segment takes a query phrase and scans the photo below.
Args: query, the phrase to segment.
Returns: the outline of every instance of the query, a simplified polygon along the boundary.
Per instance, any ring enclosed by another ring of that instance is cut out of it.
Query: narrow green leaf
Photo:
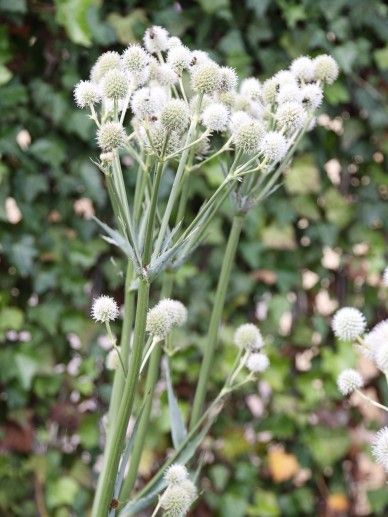
[[[170,370],[168,357],[165,357],[163,363],[163,364],[167,386],[168,401],[171,426],[171,430],[172,440],[174,447],[177,450],[182,442],[184,441],[187,436],[187,430],[182,417],[179,407],[177,399],[175,395],[172,383]]]

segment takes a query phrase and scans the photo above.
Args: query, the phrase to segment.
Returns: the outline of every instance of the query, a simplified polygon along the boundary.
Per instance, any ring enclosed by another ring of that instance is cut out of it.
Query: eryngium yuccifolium
[[[379,347],[376,352],[375,356],[375,360],[376,364],[381,371],[384,372],[388,372],[388,340],[385,345]]]
[[[208,129],[212,131],[224,131],[227,126],[229,116],[229,112],[227,108],[223,104],[219,103],[215,103],[210,105],[202,112],[202,122],[204,126]]]
[[[353,369],[344,369],[340,374],[337,379],[337,384],[338,388],[342,395],[346,396],[352,393],[357,389],[363,388],[364,383],[362,377],[359,372]]]
[[[80,81],[76,86],[74,90],[74,95],[77,106],[81,108],[84,108],[92,104],[100,103],[101,97],[101,91],[99,87],[94,83],[90,81]]]
[[[287,132],[292,132],[301,128],[304,124],[306,120],[306,112],[300,104],[296,102],[288,102],[280,105],[276,113],[276,118],[278,127],[285,130]]]
[[[98,322],[104,323],[115,320],[119,314],[119,310],[118,306],[116,302],[113,298],[106,295],[102,295],[94,300],[92,306],[91,311],[91,315],[94,320]]]
[[[336,337],[344,341],[353,341],[364,333],[366,325],[365,319],[362,313],[357,309],[349,307],[344,307],[336,312],[332,321],[332,328]]]
[[[265,132],[264,128],[260,122],[252,120],[246,123],[241,124],[236,130],[233,134],[233,141],[237,150],[240,150],[247,154],[254,154],[258,152],[259,148]]]
[[[301,56],[293,61],[290,68],[291,71],[295,76],[297,78],[304,82],[311,82],[314,78],[315,66],[313,62],[310,58],[305,56]]]
[[[177,99],[172,99],[166,104],[161,112],[160,117],[160,121],[163,126],[169,131],[176,131],[179,133],[183,132],[188,126],[190,117],[190,113],[189,109],[187,105],[184,101]]]
[[[144,118],[148,116],[152,115],[160,110],[161,106],[163,106],[167,100],[165,92],[162,88],[154,87],[144,87],[137,90],[133,95],[130,102],[133,113],[140,118]]]
[[[122,63],[124,68],[130,72],[137,74],[141,72],[145,68],[149,61],[150,56],[141,46],[137,44],[133,44],[128,47],[122,54]]]
[[[165,339],[170,332],[172,328],[172,321],[171,317],[169,313],[164,307],[158,304],[150,309],[147,314],[146,325],[146,331],[150,333],[154,337]]]
[[[237,131],[237,130],[241,125],[249,122],[252,120],[251,118],[246,112],[242,111],[235,111],[231,116],[229,124],[230,131],[233,133]]]
[[[203,94],[211,94],[218,90],[220,86],[221,82],[221,76],[220,67],[216,63],[209,61],[195,67],[192,73],[191,79],[193,91]]]
[[[164,475],[164,479],[168,485],[177,485],[181,484],[184,480],[188,479],[188,472],[185,466],[181,464],[173,464],[167,469]]]
[[[375,458],[377,463],[383,466],[384,470],[388,472],[388,427],[385,427],[378,431],[378,432],[375,436],[373,442],[372,449],[372,453]]]
[[[234,68],[224,66],[220,68],[220,81],[219,90],[222,92],[227,92],[235,90],[238,82],[238,78]]]
[[[257,353],[253,353],[249,355],[246,361],[246,365],[249,370],[254,373],[258,373],[263,372],[268,368],[269,364],[269,360],[267,356],[264,354],[259,352]]]
[[[98,82],[109,70],[116,69],[120,68],[121,61],[120,56],[117,52],[109,51],[102,54],[97,60],[91,71],[91,80]]]
[[[320,80],[328,84],[332,84],[337,78],[339,73],[338,66],[335,60],[330,55],[324,54],[317,57],[313,60],[314,71],[314,75],[316,80]]]
[[[273,131],[265,134],[265,135],[261,142],[260,149],[266,159],[272,162],[278,162],[284,157],[287,152],[288,146],[287,141],[283,135],[278,132]]]
[[[162,52],[168,49],[169,39],[168,31],[162,27],[158,26],[152,26],[146,30],[144,37],[144,45],[148,52],[158,54],[156,53]]]
[[[120,123],[116,122],[106,122],[99,127],[97,133],[97,139],[99,147],[103,149],[104,151],[108,151],[122,147],[125,143],[127,135],[123,127]]]
[[[110,151],[108,151],[100,154],[100,161],[106,164],[113,162],[114,158],[114,153]]]
[[[274,77],[268,79],[263,83],[262,88],[262,95],[263,99],[266,104],[271,104],[275,103],[279,89],[279,84],[278,80]]]
[[[178,37],[174,36],[170,36],[168,40],[168,49],[171,49],[183,45],[181,39]]]
[[[149,132],[145,137],[145,147],[149,153],[154,154],[161,155],[164,148],[164,154],[167,155],[171,154],[175,152],[179,149],[180,145],[180,140],[177,132],[170,132],[169,135],[167,131],[160,123],[156,123],[151,126]],[[168,135],[167,145],[164,144]],[[149,136],[151,140],[148,139]]]
[[[292,84],[296,84],[296,79],[293,73],[288,70],[280,70],[280,71],[276,73],[274,77],[277,81],[279,85]]]
[[[246,323],[238,327],[234,335],[234,342],[237,347],[246,350],[257,350],[263,347],[264,345],[263,339],[260,330],[255,325],[250,323]]]
[[[289,83],[280,86],[279,91],[276,98],[279,105],[288,102],[302,102],[303,97],[301,89],[295,84]]]
[[[119,365],[119,357],[116,348],[112,348],[108,353],[105,360],[105,365],[108,370],[116,370]]]
[[[252,100],[260,101],[262,92],[261,83],[255,78],[251,77],[243,80],[240,87],[240,93],[245,96]]]
[[[166,311],[169,315],[171,322],[172,326],[176,326],[179,327],[185,324],[187,320],[187,310],[183,303],[177,300],[167,298],[162,300],[157,304],[161,309]]]
[[[177,74],[174,70],[170,65],[166,63],[162,63],[155,68],[154,72],[154,76],[158,83],[163,86],[168,87],[173,85],[177,83],[179,78]]]
[[[203,64],[211,62],[211,60],[207,52],[200,50],[195,50],[191,52],[191,61],[190,66],[193,67],[197,67]]]
[[[380,322],[372,328],[372,330],[364,336],[363,340],[366,347],[361,346],[360,348],[363,353],[369,357],[376,360],[376,356],[379,349],[384,346],[388,346],[388,319],[387,319]]]
[[[117,69],[113,69],[106,73],[103,79],[102,85],[102,89],[104,94],[108,99],[112,99],[116,100],[123,99],[127,94],[129,90],[129,83],[128,76],[122,71]]]
[[[189,69],[192,57],[191,52],[186,46],[181,45],[175,46],[170,49],[167,55],[167,62],[178,75],[181,75],[183,71]]]
[[[165,512],[165,516],[172,517],[181,517],[185,515],[189,509],[192,502],[191,495],[186,488],[179,485],[172,485],[167,488],[163,494],[160,499],[160,506]]]
[[[196,500],[198,494],[197,489],[195,485],[190,479],[186,479],[181,483],[181,487],[186,491],[190,498],[190,504]]]
[[[310,83],[305,86],[301,89],[302,97],[302,101],[307,110],[314,110],[319,107],[321,103],[323,98],[323,94],[322,90],[319,85],[314,83]]]

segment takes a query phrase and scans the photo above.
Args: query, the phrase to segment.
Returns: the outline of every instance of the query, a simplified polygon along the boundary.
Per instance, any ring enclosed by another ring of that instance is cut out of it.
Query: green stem
[[[204,350],[205,350],[193,404],[190,426],[191,430],[200,419],[206,395],[207,385],[211,368],[213,364],[215,350],[216,348],[219,329],[226,297],[226,293],[232,269],[244,219],[244,214],[238,213],[234,217],[224,257],[215,297],[214,304],[210,320],[207,338]]]

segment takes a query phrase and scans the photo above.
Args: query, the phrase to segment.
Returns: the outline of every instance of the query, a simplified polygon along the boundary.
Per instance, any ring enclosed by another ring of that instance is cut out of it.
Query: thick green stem
[[[195,426],[200,419],[206,395],[207,385],[211,368],[213,364],[214,355],[218,339],[218,334],[225,302],[226,293],[237,248],[244,218],[244,214],[237,213],[234,217],[224,257],[219,279],[212,312],[210,320],[208,333],[199,377],[192,410],[190,425],[191,430]]]
[[[139,283],[134,334],[134,338],[128,375],[126,379],[121,402],[112,434],[106,446],[107,447],[105,459],[102,472],[101,472],[92,511],[92,517],[106,517],[108,513],[113,494],[114,486],[117,474],[119,463],[129,419],[133,406],[140,365],[144,342],[146,316],[148,307],[149,293],[149,285],[146,280],[140,279]]]

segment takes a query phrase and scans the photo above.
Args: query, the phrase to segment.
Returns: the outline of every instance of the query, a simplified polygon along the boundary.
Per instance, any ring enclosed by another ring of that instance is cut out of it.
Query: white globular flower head
[[[286,155],[288,148],[288,144],[286,139],[280,132],[272,131],[265,134],[260,146],[261,151],[266,159],[271,162],[278,162]]]
[[[304,82],[309,82],[314,79],[315,71],[315,66],[313,60],[306,56],[301,56],[293,61],[290,67],[292,74],[298,79]]]
[[[175,36],[171,36],[168,40],[168,49],[171,49],[183,45],[182,42],[180,38]]]
[[[339,69],[337,64],[333,57],[327,54],[323,54],[318,56],[313,60],[314,72],[314,77],[316,80],[320,80],[328,84],[332,84],[337,78],[339,73]]]
[[[133,44],[128,47],[122,54],[122,62],[124,69],[135,74],[142,72],[149,62],[150,56],[141,46],[137,44]]]
[[[169,43],[169,35],[167,30],[162,27],[158,26],[152,26],[146,30],[144,37],[144,45],[148,52],[158,54],[156,53],[162,52],[168,49]]]
[[[169,87],[177,83],[179,79],[178,74],[174,71],[173,67],[166,63],[162,63],[157,66],[154,71],[154,76],[160,85],[167,87]]]
[[[306,121],[306,113],[300,103],[294,102],[289,102],[280,105],[276,113],[276,118],[279,129],[283,129],[287,132],[292,132],[301,128],[302,128]]]
[[[250,100],[259,101],[261,100],[262,90],[261,84],[260,84],[259,80],[253,77],[250,77],[243,80],[240,87],[240,91],[241,95],[248,97]]]
[[[353,341],[364,333],[366,326],[366,322],[362,313],[357,309],[350,307],[344,307],[337,311],[334,316],[332,322],[332,328],[336,337],[344,341]]]
[[[192,71],[191,79],[192,85],[193,90],[198,93],[203,94],[211,94],[218,90],[220,86],[221,82],[221,76],[220,67],[215,63],[209,60],[209,61],[195,67]]]
[[[160,117],[160,121],[163,126],[169,131],[176,131],[181,134],[189,125],[190,113],[189,109],[186,103],[179,99],[173,99],[168,101],[161,112]]]
[[[103,79],[102,86],[103,93],[107,99],[117,100],[125,98],[128,93],[129,89],[129,82],[128,77],[123,71],[116,69],[112,69],[106,73]]]
[[[381,371],[385,373],[386,371],[388,374],[388,340],[385,345],[379,347],[376,352],[375,355],[375,360],[376,364]]]
[[[160,506],[166,513],[170,517],[181,517],[186,514],[189,509],[192,502],[191,496],[185,487],[183,487],[180,485],[169,485],[163,494],[160,499]]]
[[[172,320],[170,314],[164,307],[158,304],[149,310],[147,314],[146,325],[146,331],[151,335],[156,338],[165,339],[171,331],[173,325]]]
[[[107,323],[116,320],[119,314],[119,309],[117,303],[111,296],[103,295],[93,300],[91,311],[91,316],[95,321],[103,323]]]
[[[161,88],[154,88],[144,87],[137,90],[133,95],[131,99],[131,107],[133,112],[137,117],[141,118],[145,118],[158,112],[165,103],[167,99],[165,94]]]
[[[226,92],[233,91],[236,89],[238,82],[238,78],[235,70],[230,67],[224,66],[220,68],[220,77],[221,77],[220,81],[219,90],[222,92]]]
[[[351,369],[350,368],[342,371],[339,375],[337,379],[337,386],[342,395],[346,396],[352,393],[356,390],[362,388],[364,384],[363,378],[357,370]]]
[[[118,148],[122,147],[125,143],[127,136],[125,131],[123,127],[120,123],[116,122],[106,122],[99,127],[97,133],[97,140],[99,147],[105,151],[111,151]]]
[[[177,300],[167,298],[162,300],[158,303],[158,307],[164,310],[168,313],[172,323],[172,326],[181,327],[186,323],[187,319],[187,310],[183,303]]]
[[[376,361],[377,351],[382,347],[388,347],[388,319],[387,319],[380,322],[372,328],[373,329],[363,337],[363,341],[365,346],[361,346],[360,349],[366,356]]]
[[[150,154],[156,154],[160,156],[163,152],[167,155],[171,154],[175,152],[179,149],[180,141],[178,133],[174,131],[168,133],[164,126],[158,122],[151,125],[148,134],[143,134],[145,147]],[[167,139],[167,147],[165,143]],[[143,130],[145,128],[140,128]]]
[[[78,107],[83,108],[87,107],[92,104],[98,104],[101,100],[101,91],[97,84],[90,81],[81,81],[75,86],[74,93],[75,101]]]
[[[237,150],[240,150],[247,154],[254,154],[258,152],[265,132],[263,125],[257,121],[253,120],[248,122],[240,124],[239,126],[233,134],[233,141]]]
[[[229,116],[229,111],[226,106],[221,103],[215,103],[210,105],[202,112],[202,123],[208,130],[213,131],[224,131],[227,127]]]
[[[383,285],[386,287],[388,287],[388,267],[386,267],[383,273]]]
[[[250,116],[244,111],[236,111],[231,115],[230,119],[229,126],[231,132],[233,133],[237,131],[237,130],[242,124],[250,122],[252,120]]]
[[[302,96],[302,100],[303,104],[309,111],[317,109],[320,105],[322,101],[323,97],[323,93],[321,87],[315,83],[311,83],[304,86],[301,90]]]
[[[108,370],[116,370],[120,364],[119,359],[118,353],[116,349],[117,348],[112,348],[108,353],[105,360],[105,365]]]
[[[297,84],[296,81],[294,74],[288,70],[280,70],[280,71],[276,73],[274,77],[277,81],[279,85],[292,84]]]
[[[257,353],[253,353],[249,355],[246,361],[246,366],[251,372],[255,373],[259,373],[263,372],[268,368],[270,363],[268,357],[264,353],[258,352]]]
[[[167,55],[167,62],[172,68],[176,74],[181,75],[184,70],[188,70],[192,59],[192,55],[190,50],[186,46],[180,45],[171,47]]]
[[[388,472],[388,427],[385,427],[378,431],[378,432],[375,436],[373,442],[372,449],[372,453],[376,460],[378,464],[382,465],[385,471]]]
[[[188,473],[187,469],[184,465],[175,463],[171,465],[166,471],[164,475],[164,479],[167,485],[179,485],[188,478]]]
[[[303,98],[302,91],[296,84],[289,83],[280,86],[276,99],[279,105],[288,102],[302,102]]]
[[[276,102],[277,96],[279,89],[279,83],[276,77],[273,77],[268,79],[263,83],[262,88],[262,95],[263,99],[266,104],[273,104]]]
[[[97,60],[91,72],[91,77],[92,81],[96,81],[96,82],[100,81],[107,72],[113,69],[120,69],[121,60],[120,56],[117,52],[113,51],[109,51],[102,54]]]
[[[196,487],[194,483],[189,479],[186,479],[182,481],[181,486],[187,493],[190,499],[190,503],[191,505],[193,501],[194,502],[198,495],[198,492]]]
[[[200,50],[195,50],[191,52],[191,61],[190,65],[193,69],[194,68],[203,64],[211,62],[211,60],[207,52]]]
[[[239,348],[245,350],[257,350],[261,349],[264,345],[263,339],[260,331],[258,327],[251,323],[247,323],[239,326],[235,332],[234,337],[234,344]]]

